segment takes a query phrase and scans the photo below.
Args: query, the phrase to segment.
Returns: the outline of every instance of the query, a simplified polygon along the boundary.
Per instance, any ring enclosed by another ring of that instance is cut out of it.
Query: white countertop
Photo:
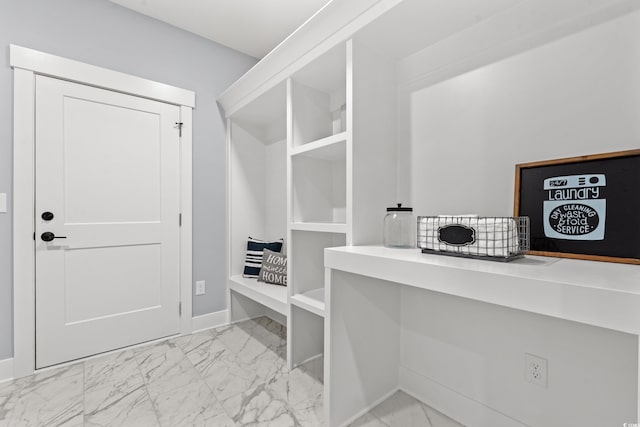
[[[419,249],[394,249],[377,246],[352,246],[325,249],[325,266],[334,269],[485,302],[634,334],[640,334],[640,266],[569,259],[530,256],[506,263],[428,254],[422,254]]]

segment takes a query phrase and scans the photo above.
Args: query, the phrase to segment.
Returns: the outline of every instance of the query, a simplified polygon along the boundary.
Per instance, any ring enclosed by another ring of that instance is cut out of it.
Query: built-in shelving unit
[[[384,209],[398,202],[412,203],[418,214],[436,214],[447,208],[432,202],[433,195],[457,201],[451,204],[466,213],[466,205],[509,213],[483,194],[450,178],[471,176],[478,186],[505,200],[505,182],[512,183],[512,164],[529,160],[532,151],[520,150],[527,129],[508,127],[486,117],[482,104],[464,104],[468,95],[495,94],[497,102],[528,105],[525,115],[511,118],[537,126],[535,139],[544,125],[544,139],[555,133],[558,149],[535,153],[549,159],[581,154],[585,141],[567,147],[566,135],[580,135],[583,110],[573,115],[573,122],[562,114],[545,122],[530,121],[535,107],[555,98],[510,100],[505,81],[535,80],[538,56],[521,58],[522,52],[544,50],[546,45],[637,10],[640,6],[631,0],[561,1],[558,5],[532,0],[464,0],[460,2],[411,0],[332,1],[219,97],[228,119],[229,286],[231,321],[266,314],[288,324],[288,364],[291,368],[323,354],[325,329],[335,317],[332,310],[341,310],[354,323],[378,337],[378,331],[361,318],[364,311],[374,318],[380,307],[376,304],[356,308],[350,303],[337,303],[327,291],[323,254],[327,248],[381,244]],[[350,271],[340,260],[359,262],[359,275],[372,263],[375,277],[394,282],[386,275],[391,268],[423,284],[427,279],[418,271],[449,278],[452,274],[469,278],[464,294],[455,293],[448,280],[438,289],[432,279],[426,286],[432,291],[470,298],[482,292],[473,280],[492,271],[467,271],[463,266],[479,265],[487,269],[531,268],[432,258],[428,267],[416,253],[414,270],[405,268],[404,261],[390,262],[391,252],[359,254],[340,249],[333,269]],[[285,237],[288,259],[288,288],[274,287],[241,277],[247,236],[268,239]],[[577,63],[607,65],[591,52],[594,37],[563,54],[548,55],[542,62],[555,64],[565,56]],[[342,413],[327,388],[327,423],[336,426],[354,414]],[[330,353],[324,361],[328,377],[354,378],[355,388],[363,371],[349,366],[349,372],[330,366]],[[398,305],[371,290],[376,281],[367,276],[354,300],[372,291],[375,299],[394,308]],[[497,61],[518,61],[508,79],[489,70]],[[449,397],[464,395],[456,380],[442,385],[437,394]],[[514,290],[506,281],[495,301],[478,299],[496,305]],[[362,364],[371,367],[378,354],[362,351]],[[593,141],[594,152],[611,151],[611,138],[607,144]],[[383,396],[371,396],[369,387],[361,387],[367,398],[355,404],[370,403]],[[621,150],[634,139],[626,134],[614,144]],[[472,414],[490,407],[492,402],[466,407]],[[478,391],[496,376],[477,376]],[[592,67],[582,65],[565,73],[580,73]],[[484,425],[511,425],[488,418]],[[572,96],[585,92],[579,84],[571,90]],[[463,405],[443,406],[455,414]],[[508,135],[507,142],[495,138],[501,131]],[[484,140],[476,139],[486,121]],[[372,371],[372,382],[385,377]],[[534,272],[555,269],[530,266]],[[467,123],[458,123],[459,115],[467,117]],[[441,112],[448,115],[442,123],[438,121]],[[574,123],[566,130],[561,123]],[[375,324],[388,323],[382,317]],[[526,311],[529,299],[520,308]]]
[[[289,228],[289,276],[291,280],[289,288],[290,314],[288,336],[291,343],[289,350],[289,365],[293,367],[323,354],[324,322],[324,249],[345,244],[351,240],[350,226],[351,222],[350,200],[351,166],[349,162],[352,142],[348,118],[352,96],[348,82],[351,78],[347,64],[351,64],[351,42],[339,44],[294,73],[288,81],[290,195]]]
[[[350,167],[351,133],[347,128],[347,107],[348,55],[351,51],[350,42],[340,44],[312,61],[282,82],[254,99],[228,117],[229,174],[229,236],[229,305],[231,322],[266,314],[288,325],[288,358],[291,368],[323,353],[324,279],[323,252],[325,248],[350,244]],[[288,287],[267,284],[242,276],[248,236],[265,240],[272,240],[285,237],[288,260]]]
[[[385,206],[395,202],[395,109],[392,97],[395,83],[393,69],[364,45],[348,40],[337,44],[311,59],[280,83],[229,115],[229,246],[230,250],[229,287],[231,321],[266,314],[288,323],[288,363],[292,368],[323,354],[324,337],[324,249],[358,243],[379,243],[381,239],[381,222]],[[285,236],[288,261],[288,285],[287,289],[241,277],[247,236],[270,240]],[[375,62],[376,72],[369,72]],[[356,76],[361,82],[353,83]]]

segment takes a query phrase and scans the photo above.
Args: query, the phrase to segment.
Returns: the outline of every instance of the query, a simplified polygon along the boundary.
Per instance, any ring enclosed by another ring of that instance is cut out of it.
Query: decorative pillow
[[[287,286],[287,259],[286,254],[274,252],[266,248],[264,251],[263,261],[258,280],[264,282],[278,285]]]
[[[280,252],[283,244],[283,239],[277,240],[278,241],[267,242],[249,237],[247,244],[247,250],[243,275],[244,277],[253,278],[258,278],[262,266],[263,252],[266,248],[274,252]]]

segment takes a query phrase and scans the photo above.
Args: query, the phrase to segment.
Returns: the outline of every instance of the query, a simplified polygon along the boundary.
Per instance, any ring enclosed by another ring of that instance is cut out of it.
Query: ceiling
[[[330,0],[182,0],[178,2],[174,0],[110,0],[112,2],[180,28],[260,59],[275,47]]]

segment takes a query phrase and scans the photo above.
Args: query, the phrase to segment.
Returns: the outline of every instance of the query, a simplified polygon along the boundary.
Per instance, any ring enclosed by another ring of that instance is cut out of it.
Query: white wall
[[[410,99],[411,196],[416,215],[477,213],[483,215],[511,215],[513,211],[514,169],[516,163],[640,148],[640,13],[636,12],[549,44],[412,93]],[[543,426],[598,426],[637,422],[638,389],[637,337],[449,297],[405,292],[402,298],[406,308],[413,307],[419,318],[403,317],[403,364],[466,396],[530,425]],[[536,354],[549,359],[549,389],[542,389],[523,382],[524,352]],[[422,356],[420,360],[409,357],[414,350]]]
[[[412,204],[417,215],[476,213],[483,215],[511,215],[513,208],[514,167],[516,163],[640,148],[640,13],[636,12],[558,41],[415,92],[411,95],[410,118]]]
[[[224,121],[215,98],[257,61],[253,58],[104,0],[0,0],[0,48],[4,52],[0,59],[0,192],[9,194],[9,214],[0,214],[0,360],[11,357],[13,352],[12,275],[12,111],[13,72],[9,65],[8,45],[14,44],[108,68],[196,91],[196,106],[193,117],[193,247],[193,280],[207,280],[207,295],[194,297],[194,316],[225,309],[225,138]]]
[[[402,287],[402,325],[401,366],[451,389],[467,398],[485,405],[526,425],[549,427],[579,426],[584,427],[621,426],[625,423],[636,422],[638,366],[637,361],[638,340],[636,336],[534,314],[438,293]],[[548,389],[526,382],[524,374],[525,352],[548,360]]]

